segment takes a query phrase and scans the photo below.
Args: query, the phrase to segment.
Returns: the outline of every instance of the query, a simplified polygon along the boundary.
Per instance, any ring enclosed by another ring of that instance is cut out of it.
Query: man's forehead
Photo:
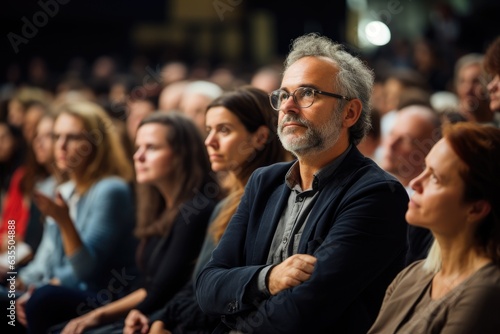
[[[324,85],[326,84],[333,85],[333,80],[338,71],[338,67],[334,61],[325,57],[318,57],[308,56],[299,59],[294,63],[285,71],[282,82],[282,87],[288,84],[295,83],[315,85],[315,84]]]

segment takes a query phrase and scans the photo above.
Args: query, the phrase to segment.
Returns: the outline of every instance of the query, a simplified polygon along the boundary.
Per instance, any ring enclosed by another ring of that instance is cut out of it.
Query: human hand
[[[297,286],[306,281],[311,277],[317,259],[313,256],[305,254],[295,254],[271,269],[268,278],[268,288],[271,294],[275,295],[283,290]]]
[[[53,277],[55,278],[52,278],[49,282],[49,284],[57,286],[60,286],[61,284],[61,282],[59,278]]]
[[[26,290],[26,286],[22,280],[21,278],[17,277],[16,280],[15,285],[16,291],[22,291]]]
[[[67,205],[60,194],[58,192],[55,201],[40,192],[35,191],[33,195],[33,200],[36,205],[40,211],[44,216],[49,216],[53,218],[58,224],[64,224],[71,221],[69,214],[69,209]]]
[[[162,321],[155,321],[152,325],[149,334],[171,334],[171,332],[165,329],[164,330],[164,325]]]
[[[134,309],[129,312],[125,320],[123,334],[132,334],[139,333],[143,334],[148,333],[149,327],[149,319],[143,314],[139,311]]]
[[[30,285],[27,292],[26,292],[20,297],[16,300],[16,320],[24,326],[27,327],[27,321],[25,309],[27,303],[35,289],[35,285]]]
[[[98,310],[94,310],[79,317],[72,319],[62,330],[61,334],[82,334],[85,330],[99,326],[101,323],[101,318],[100,314]]]

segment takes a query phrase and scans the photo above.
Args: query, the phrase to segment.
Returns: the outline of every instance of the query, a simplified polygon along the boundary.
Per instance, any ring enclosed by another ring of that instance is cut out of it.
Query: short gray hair
[[[325,57],[334,61],[338,65],[339,72],[334,81],[339,91],[337,93],[350,97],[359,99],[362,104],[362,109],[360,117],[356,123],[349,130],[349,139],[352,144],[357,145],[369,130],[371,126],[370,105],[370,101],[374,77],[373,71],[366,66],[359,58],[353,56],[344,50],[343,46],[326,37],[311,33],[297,38],[292,43],[291,50],[286,59],[284,65],[286,70],[294,63],[301,58],[309,56],[318,57]],[[339,107],[343,107],[342,103]]]
[[[461,57],[456,61],[454,71],[454,82],[455,86],[457,85],[459,72],[464,68],[473,65],[479,66],[482,69],[484,59],[484,55],[480,53],[470,53]]]

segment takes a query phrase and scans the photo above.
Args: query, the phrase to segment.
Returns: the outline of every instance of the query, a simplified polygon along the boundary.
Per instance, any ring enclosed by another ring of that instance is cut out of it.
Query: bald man
[[[440,120],[436,112],[427,106],[419,105],[411,105],[398,110],[395,123],[390,133],[383,143],[384,155],[380,163],[381,167],[388,172],[394,175],[402,183],[410,197],[413,191],[409,185],[410,181],[417,176],[424,170],[425,164],[425,158],[428,153],[441,136],[441,127]],[[426,257],[433,240],[432,234],[426,229],[410,226],[408,228],[408,250],[406,260],[407,265],[415,261]]]

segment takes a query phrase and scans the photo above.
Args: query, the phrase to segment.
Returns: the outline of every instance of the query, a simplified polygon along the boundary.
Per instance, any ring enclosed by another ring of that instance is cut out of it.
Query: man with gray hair
[[[239,206],[210,261],[196,280],[196,292],[200,306],[208,314],[221,316],[222,321],[215,332],[268,333],[366,333],[376,317],[387,287],[396,274],[402,269],[406,247],[405,241],[406,225],[404,218],[408,200],[405,190],[397,180],[382,170],[371,160],[362,156],[356,147],[369,128],[369,103],[373,79],[372,73],[361,61],[327,38],[311,34],[296,38],[286,61],[281,88],[270,94],[270,103],[278,114],[278,135],[284,147],[297,157],[297,161],[277,164],[257,170],[250,178]]]

